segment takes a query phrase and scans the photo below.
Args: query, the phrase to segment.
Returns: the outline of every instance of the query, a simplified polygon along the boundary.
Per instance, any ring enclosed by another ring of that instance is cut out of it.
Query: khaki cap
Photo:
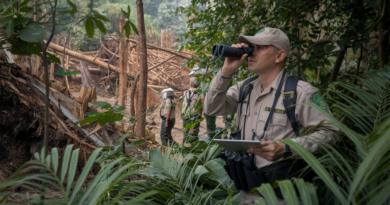
[[[290,43],[289,39],[285,33],[279,29],[267,27],[261,29],[256,35],[252,36],[239,36],[238,40],[239,40],[240,43],[244,43],[256,45],[272,45],[276,47],[277,49],[286,51],[285,52],[287,57],[290,53]]]

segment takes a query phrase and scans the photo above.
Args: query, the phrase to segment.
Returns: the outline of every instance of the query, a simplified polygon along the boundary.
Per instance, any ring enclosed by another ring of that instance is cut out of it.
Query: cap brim
[[[256,45],[272,45],[272,44],[258,37],[252,36],[239,36],[238,40],[239,40],[240,43],[244,43]]]

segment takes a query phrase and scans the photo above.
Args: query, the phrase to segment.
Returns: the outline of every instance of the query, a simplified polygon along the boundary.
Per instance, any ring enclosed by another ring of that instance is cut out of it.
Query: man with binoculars
[[[251,148],[246,151],[254,157],[255,176],[256,186],[260,186],[263,183],[272,183],[277,180],[291,179],[291,176],[298,177],[302,168],[307,165],[300,159],[297,153],[287,145],[278,141],[288,138],[299,144],[312,153],[319,152],[319,143],[328,143],[336,141],[338,128],[322,122],[327,120],[326,116],[312,106],[302,105],[302,103],[314,103],[330,113],[328,106],[316,88],[308,83],[291,76],[287,76],[283,68],[286,58],[290,53],[290,43],[287,35],[278,29],[266,27],[253,36],[241,36],[237,39],[241,42],[225,48],[219,47],[219,56],[226,57],[222,68],[212,81],[205,99],[204,108],[205,113],[209,115],[228,115],[237,113],[237,132],[235,138],[249,140],[261,140],[262,148]],[[249,54],[249,70],[259,76],[249,78],[227,89],[233,75],[243,64]],[[251,204],[260,195],[249,195],[250,189],[249,190],[241,189],[241,204]],[[234,48],[244,50],[242,57],[238,58],[223,54],[224,50]],[[321,123],[321,125],[308,135],[300,136],[302,132]],[[275,189],[279,202],[284,204],[280,191]],[[295,79],[295,84],[288,83],[288,78]],[[293,103],[285,104],[289,99],[293,99]],[[213,55],[217,55],[218,51],[213,49]],[[314,175],[305,178],[310,180]],[[300,172],[296,176],[294,172]]]

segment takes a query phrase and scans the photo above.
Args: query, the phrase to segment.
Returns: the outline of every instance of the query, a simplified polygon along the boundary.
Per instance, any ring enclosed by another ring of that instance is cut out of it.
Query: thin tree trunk
[[[131,116],[135,116],[135,95],[138,79],[139,78],[139,74],[137,74],[132,85],[132,89],[130,97],[130,114]]]
[[[145,30],[144,19],[143,4],[142,0],[137,0],[137,18],[138,22],[139,40],[140,62],[140,79],[139,96],[138,111],[139,115],[142,115],[146,110],[147,87],[148,70],[147,63],[147,50],[146,43]],[[138,126],[136,128],[136,135],[140,137],[144,137],[145,135],[146,115],[143,115],[139,120]]]
[[[382,2],[382,6],[383,10],[382,11],[381,18],[382,18],[379,24],[379,68],[384,68],[384,65],[388,62],[389,52],[388,48],[389,46],[389,37],[390,33],[389,29],[390,29],[389,23],[390,25],[389,14],[389,4],[388,0],[383,0]],[[387,30],[386,34],[384,36],[383,33]]]
[[[124,103],[127,91],[127,78],[126,74],[128,63],[128,43],[125,37],[120,39],[119,58],[119,88],[118,105],[123,106],[125,106],[125,103]],[[123,15],[121,12],[119,23],[119,27],[121,30],[122,35],[125,36],[125,30],[123,29],[124,23]]]
[[[333,68],[329,82],[330,83],[335,82],[337,79],[338,74],[343,61],[345,55],[347,50],[346,46],[344,49],[340,50],[340,52],[339,52],[335,63]]]

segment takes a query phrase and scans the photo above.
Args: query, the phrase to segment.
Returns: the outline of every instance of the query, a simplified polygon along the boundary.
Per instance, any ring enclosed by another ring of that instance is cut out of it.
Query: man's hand
[[[281,158],[285,150],[285,146],[283,143],[279,142],[267,141],[261,142],[264,146],[259,148],[251,148],[247,150],[248,153],[252,153],[257,155],[265,159],[270,162],[275,161]]]
[[[165,124],[166,129],[168,126],[168,119]]]
[[[224,64],[222,68],[222,73],[227,76],[231,76],[233,75],[235,71],[237,71],[239,67],[241,67],[244,62],[246,57],[247,57],[247,53],[240,58],[225,58],[225,60]],[[242,43],[238,44],[234,44],[230,46],[236,48],[238,48],[239,49],[243,47],[248,47],[248,44]]]

